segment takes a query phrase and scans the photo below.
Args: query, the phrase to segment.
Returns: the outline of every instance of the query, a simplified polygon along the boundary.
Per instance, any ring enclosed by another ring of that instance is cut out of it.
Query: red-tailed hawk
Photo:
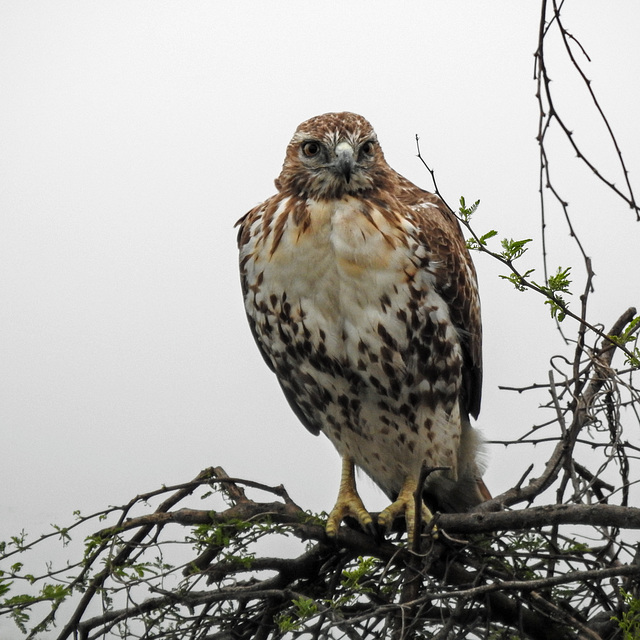
[[[423,462],[430,467],[449,467],[428,475],[423,495],[431,510],[464,511],[488,498],[477,460],[479,439],[468,421],[479,413],[482,375],[480,306],[475,271],[457,220],[440,198],[419,188],[389,167],[370,123],[359,115],[346,112],[320,115],[301,123],[289,145],[281,174],[275,182],[278,192],[238,221],[241,282],[250,328],[267,365],[274,371],[286,397],[298,418],[314,434],[325,433],[344,460],[338,500],[328,519],[326,532],[333,537],[346,516],[355,517],[363,527],[372,529],[372,519],[356,492],[354,465],[364,470],[393,502],[377,519],[387,531],[396,516],[405,515],[410,540],[414,539],[415,493]],[[425,506],[423,516],[432,517]]]

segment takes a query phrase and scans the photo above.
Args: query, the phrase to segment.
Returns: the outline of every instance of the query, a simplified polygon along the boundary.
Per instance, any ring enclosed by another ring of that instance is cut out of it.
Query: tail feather
[[[464,476],[456,480],[446,477],[439,478],[437,482],[427,486],[423,494],[423,498],[428,507],[433,511],[438,511],[446,513],[460,513],[469,511],[478,505],[493,498],[481,477],[477,476]]]

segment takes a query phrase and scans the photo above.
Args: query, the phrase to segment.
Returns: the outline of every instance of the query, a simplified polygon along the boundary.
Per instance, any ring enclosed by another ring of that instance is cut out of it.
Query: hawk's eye
[[[314,141],[306,141],[302,146],[302,151],[306,157],[313,157],[318,155],[321,148],[319,143]]]
[[[369,155],[373,154],[374,148],[374,144],[372,141],[368,141],[363,144],[361,148],[361,152],[365,155]]]

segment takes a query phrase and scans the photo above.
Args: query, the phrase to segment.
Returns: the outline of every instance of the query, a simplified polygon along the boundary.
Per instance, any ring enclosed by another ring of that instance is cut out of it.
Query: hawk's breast
[[[378,323],[383,319],[386,330],[399,346],[406,341],[406,321],[393,312],[408,307],[412,288],[407,284],[416,277],[419,248],[416,243],[412,248],[407,240],[413,230],[408,222],[397,217],[387,218],[374,207],[365,207],[361,200],[350,197],[337,201],[308,201],[309,226],[304,230],[289,217],[276,246],[265,245],[255,266],[262,271],[265,284],[264,298],[273,296],[286,298],[286,307],[294,320],[304,321],[304,326],[314,336],[324,335],[324,346],[335,358],[346,358],[357,364],[359,342],[372,334],[379,341]],[[428,278],[428,273],[420,273],[420,278]],[[286,202],[281,208],[284,216],[286,210]]]
[[[445,464],[455,468],[455,455],[460,423],[457,408],[461,361],[458,337],[448,315],[448,309],[436,291],[426,247],[416,240],[417,234],[410,220],[351,196],[338,201],[307,201],[305,215],[293,216],[291,200],[283,199],[268,220],[264,213],[253,220],[249,240],[240,248],[246,307],[258,341],[295,410],[312,429],[324,431],[342,455],[349,455],[388,493],[397,492],[408,472],[418,470],[423,459],[435,466]],[[446,366],[451,375],[440,375]]]

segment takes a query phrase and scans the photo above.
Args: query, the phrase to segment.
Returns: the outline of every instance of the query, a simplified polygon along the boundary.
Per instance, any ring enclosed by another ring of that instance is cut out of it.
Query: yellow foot
[[[395,502],[390,505],[381,512],[378,517],[378,523],[386,533],[391,530],[395,518],[404,514],[406,525],[409,547],[412,547],[416,534],[416,523],[415,494],[417,487],[417,479],[412,477],[407,477],[399,494]],[[427,523],[434,517],[421,499],[420,500],[422,522]]]
[[[326,526],[326,534],[332,538],[336,536],[342,521],[345,517],[350,516],[356,519],[363,529],[373,531],[373,520],[371,516],[365,508],[355,486],[354,467],[353,461],[349,458],[345,456],[342,463],[342,472],[339,493],[336,503],[329,515]]]

